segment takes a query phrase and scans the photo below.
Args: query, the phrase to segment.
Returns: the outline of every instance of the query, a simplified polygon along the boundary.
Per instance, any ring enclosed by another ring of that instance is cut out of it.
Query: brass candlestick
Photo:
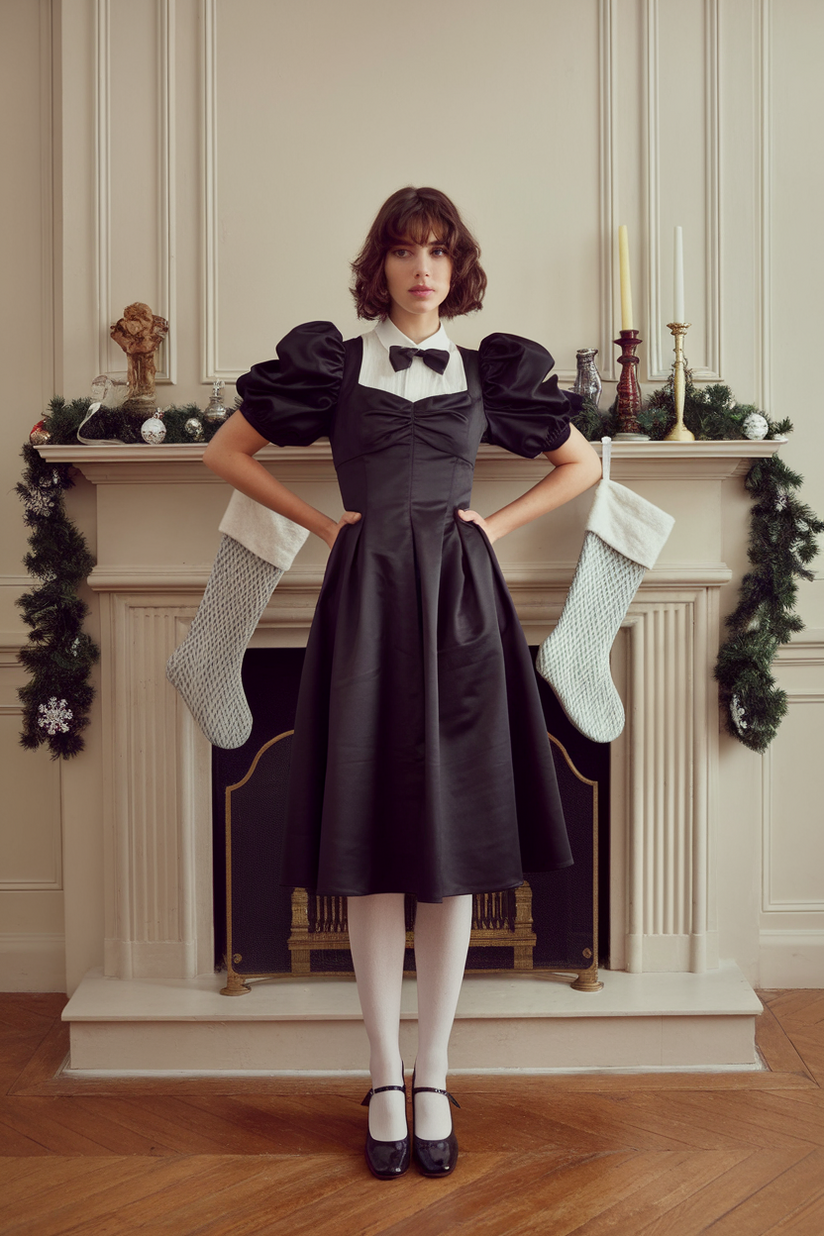
[[[685,426],[683,417],[685,398],[685,368],[683,352],[684,337],[691,323],[668,323],[668,328],[674,336],[675,361],[674,366],[673,387],[676,421],[672,429],[665,437],[664,441],[691,442],[695,440],[694,434]]]
[[[617,390],[619,431],[615,436],[615,440],[632,441],[649,441],[648,435],[643,432],[637,420],[637,414],[641,406],[641,394],[636,372],[639,361],[635,351],[641,342],[637,330],[627,330],[623,329],[619,331],[619,338],[612,341],[623,349],[618,359],[622,367],[622,371]]]

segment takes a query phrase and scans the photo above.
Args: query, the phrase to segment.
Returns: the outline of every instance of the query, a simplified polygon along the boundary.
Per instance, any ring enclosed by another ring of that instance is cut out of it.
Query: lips
[[[433,293],[434,289],[421,285],[409,289],[410,295],[421,297],[423,298]]]

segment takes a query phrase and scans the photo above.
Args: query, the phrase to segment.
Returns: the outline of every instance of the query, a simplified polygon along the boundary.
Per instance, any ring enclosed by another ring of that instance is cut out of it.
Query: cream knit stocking
[[[618,630],[647,569],[653,567],[673,525],[673,518],[633,491],[609,480],[610,439],[603,439],[603,478],[597,488],[577,568],[558,624],[539,649],[535,669],[550,683],[570,721],[584,734],[595,742],[611,742],[624,728],[624,709],[610,672],[610,651]]]
[[[241,670],[244,652],[274,589],[308,535],[307,531],[235,490],[219,529],[223,534],[204,595],[189,632],[167,663],[166,676],[182,697],[207,739],[215,746],[230,749],[242,746],[251,732],[252,718],[242,685]]]

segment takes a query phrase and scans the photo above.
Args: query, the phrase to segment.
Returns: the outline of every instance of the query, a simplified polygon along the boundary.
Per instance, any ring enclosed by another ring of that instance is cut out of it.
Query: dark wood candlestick
[[[638,330],[620,330],[619,338],[613,341],[623,350],[618,358],[622,371],[617,390],[619,431],[615,439],[622,440],[649,441],[648,435],[644,434],[637,420],[637,413],[641,406],[641,394],[636,372],[639,361],[635,351],[642,341],[639,337]]]

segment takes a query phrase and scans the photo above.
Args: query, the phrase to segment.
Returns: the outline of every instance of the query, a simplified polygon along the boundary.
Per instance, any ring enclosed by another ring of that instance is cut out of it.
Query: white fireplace
[[[90,743],[91,768],[103,789],[103,888],[89,875],[89,898],[103,901],[104,938],[94,954],[87,938],[73,947],[90,965],[65,1011],[71,1026],[72,1070],[156,1071],[361,1070],[367,1049],[352,980],[281,978],[257,985],[241,999],[223,998],[213,964],[210,748],[165,678],[164,667],[197,608],[218,542],[217,526],[229,492],[203,465],[200,446],[109,446],[44,448],[44,456],[74,462],[84,476],[76,500],[97,533],[97,564],[88,582],[100,601],[101,683],[99,718],[101,743]],[[712,673],[720,632],[720,588],[732,578],[726,557],[740,554],[747,532],[740,479],[753,457],[774,453],[775,443],[616,444],[611,475],[676,516],[676,526],[656,568],[648,572],[615,643],[612,669],[627,712],[627,728],[611,749],[610,968],[599,993],[574,992],[566,981],[546,975],[473,975],[466,979],[451,1049],[455,1069],[758,1067],[753,1038],[759,1004],[736,964],[719,957],[714,850],[724,823],[717,811],[719,717]],[[581,543],[588,495],[508,538],[496,547],[528,640],[539,644],[560,613]],[[257,646],[300,646],[306,641],[326,550],[316,541],[307,545],[275,591],[252,641]],[[259,457],[311,502],[332,512],[339,504],[329,446],[265,449]],[[474,502],[482,511],[500,505],[537,479],[545,467],[484,446],[478,460]],[[64,788],[76,843],[83,849],[82,798],[89,773]],[[403,1034],[414,1037],[414,980],[408,980]]]

